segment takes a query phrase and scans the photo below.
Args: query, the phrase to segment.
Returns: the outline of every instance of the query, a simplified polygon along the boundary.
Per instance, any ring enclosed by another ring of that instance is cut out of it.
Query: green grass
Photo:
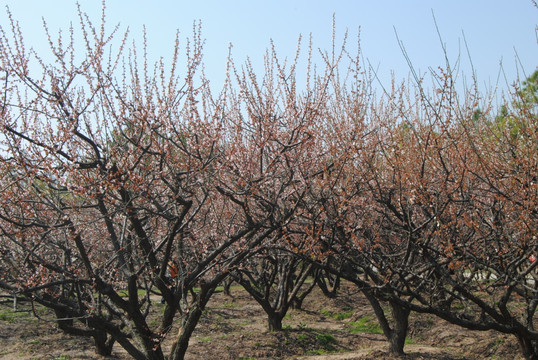
[[[355,321],[350,323],[352,327],[351,333],[365,333],[378,334],[382,334],[382,330],[377,321],[373,319],[369,316],[365,316]]]
[[[14,311],[10,309],[5,309],[0,311],[0,321],[4,321],[8,323],[13,323],[19,319],[28,318],[30,317],[30,313],[25,311]]]
[[[327,333],[318,333],[316,336],[316,340],[320,348],[318,349],[309,350],[307,353],[309,355],[322,355],[339,351],[336,347],[338,342],[334,336],[334,335]]]
[[[317,343],[321,346],[321,349],[314,350],[314,351],[318,351],[317,355],[321,355],[327,352],[332,352],[336,351],[336,350],[335,346],[337,342],[335,337],[331,334],[327,333],[318,333],[316,336]]]
[[[237,308],[241,306],[241,304],[235,302],[229,301],[222,303],[222,308],[229,309],[233,309]]]
[[[316,338],[321,344],[325,346],[336,343],[336,341],[335,337],[331,334],[323,333],[321,333],[317,335]]]
[[[148,325],[152,327],[155,327],[159,325],[161,319],[159,318],[153,318],[148,321]]]
[[[230,287],[230,291],[235,290],[243,290],[243,287],[240,285],[233,285],[231,286]],[[224,292],[224,286],[217,286],[215,289],[215,293],[219,293]],[[195,288],[195,291],[199,290],[199,288]]]
[[[128,290],[126,289],[122,289],[117,291],[118,295],[122,297],[128,297]],[[138,296],[140,297],[144,297],[146,294],[146,290],[142,289],[138,289],[137,292]]]
[[[353,313],[353,309],[352,308],[348,308],[342,312],[335,312],[328,310],[325,309],[321,310],[321,314],[325,316],[333,318],[337,320],[343,320],[347,319],[351,317]]]

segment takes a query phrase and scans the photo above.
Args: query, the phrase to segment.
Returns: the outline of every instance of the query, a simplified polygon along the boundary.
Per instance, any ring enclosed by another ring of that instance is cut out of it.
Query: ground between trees
[[[301,310],[291,309],[284,319],[282,331],[267,332],[267,318],[260,305],[245,291],[233,283],[230,296],[223,293],[220,288],[209,302],[200,321],[193,334],[186,359],[258,359],[293,358],[309,360],[354,359],[368,360],[379,359],[395,359],[387,352],[387,342],[375,319],[375,315],[367,299],[351,284],[344,282],[337,295],[331,299],[326,298],[317,287],[305,300]],[[416,314],[410,316],[410,329],[406,343],[406,354],[403,359],[442,359],[446,360],[489,359],[519,360],[523,357],[518,354],[518,345],[515,338],[492,331],[486,332],[469,331],[448,323],[435,316]],[[107,359],[94,354],[92,342],[88,339],[62,333],[53,321],[53,313],[38,308],[39,321],[29,312],[12,313],[12,303],[0,304],[1,351],[0,356],[7,358],[29,359],[36,358],[91,359]],[[127,359],[131,358],[120,346],[115,345],[109,359]],[[156,312],[162,311],[164,304],[160,304],[160,297],[154,296]],[[27,310],[27,303],[19,303],[18,310]],[[166,351],[171,345],[168,338],[163,346]]]

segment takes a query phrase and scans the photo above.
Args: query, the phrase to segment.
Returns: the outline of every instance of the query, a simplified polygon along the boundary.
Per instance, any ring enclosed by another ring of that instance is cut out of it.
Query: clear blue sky
[[[449,1],[431,0],[309,0],[207,0],[175,1],[107,0],[107,13],[109,25],[121,23],[122,28],[130,27],[133,38],[140,37],[143,23],[147,26],[150,50],[153,56],[170,56],[176,29],[180,30],[182,37],[191,36],[193,21],[201,19],[205,41],[205,62],[208,75],[218,84],[222,82],[229,42],[234,45],[233,52],[236,63],[242,63],[247,55],[261,72],[265,49],[273,38],[281,57],[294,55],[298,36],[312,34],[315,48],[329,49],[332,31],[332,17],[335,13],[338,37],[348,29],[352,46],[356,44],[357,29],[361,27],[361,44],[363,56],[376,68],[382,82],[387,85],[392,71],[398,80],[408,76],[409,69],[397,42],[395,30],[403,43],[415,67],[423,72],[430,67],[444,66],[444,57],[432,15],[432,10],[452,62],[461,54],[462,70],[466,76],[470,75],[469,62],[463,41],[464,32],[480,85],[495,84],[501,60],[508,81],[513,82],[518,74],[522,77],[533,72],[538,64],[538,48],[536,27],[538,23],[538,11],[529,0],[453,0]],[[71,20],[76,27],[78,22],[75,1],[61,0],[1,0],[1,4],[9,6],[15,18],[19,20],[28,45],[42,52],[45,44],[40,17],[45,18],[54,32],[60,27],[66,30]],[[81,6],[98,24],[101,1],[80,0]],[[6,28],[6,11],[0,11],[0,23]],[[516,62],[516,51],[519,58]]]

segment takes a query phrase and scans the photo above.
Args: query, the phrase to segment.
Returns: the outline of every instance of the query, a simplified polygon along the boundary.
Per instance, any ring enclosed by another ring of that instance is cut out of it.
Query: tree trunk
[[[538,342],[531,339],[521,334],[517,335],[517,336],[520,347],[524,357],[528,360],[538,360]]]
[[[302,305],[305,298],[310,294],[317,283],[314,278],[314,280],[304,292],[299,295],[293,297],[291,307],[295,309],[302,309]]]
[[[385,314],[378,298],[369,290],[363,289],[362,291],[365,295],[372,306],[377,319],[382,330],[389,343],[389,352],[394,355],[399,356],[404,354],[404,349],[408,326],[408,318],[410,313],[410,309],[403,307],[393,300],[388,300],[391,307],[394,326],[391,326]]]
[[[393,317],[394,321],[394,326],[388,337],[389,343],[389,350],[391,354],[398,355],[403,355],[404,351],[405,341],[408,329],[408,321],[410,310],[392,302],[390,302]]]
[[[306,297],[298,296],[297,296],[292,299],[291,308],[293,309],[300,310],[302,309],[302,305],[305,298]]]
[[[95,345],[95,350],[98,355],[105,356],[110,356],[112,352],[112,349],[114,342],[113,338],[108,338],[107,340],[107,334],[104,332],[97,332],[97,334],[93,336]]]
[[[324,274],[320,273],[316,280],[318,286],[322,291],[325,296],[329,298],[335,298],[338,290],[340,286],[340,278],[338,275],[332,275],[329,273]],[[334,276],[334,278],[330,277]]]
[[[176,341],[173,345],[170,357],[170,360],[183,360],[185,356],[189,344],[189,340],[202,314],[202,309],[199,308],[199,306],[196,306],[186,315],[187,317],[179,330],[178,337]]]
[[[231,290],[230,290],[233,280],[229,278],[228,278],[223,281],[224,294],[231,297]]]
[[[109,338],[105,330],[92,328],[88,329],[82,329],[74,326],[74,320],[65,312],[59,309],[54,309],[59,329],[68,334],[86,337],[91,336],[94,340],[96,354],[104,356],[108,356],[111,354],[114,341],[112,337]]]
[[[183,315],[182,324],[179,330],[177,339],[172,347],[171,354],[168,360],[183,360],[185,356],[189,344],[189,340],[199,321],[206,305],[213,293],[216,285],[221,281],[219,280],[210,285],[206,285],[205,282],[200,284],[200,292],[196,296],[195,302],[189,312]]]
[[[279,312],[274,312],[270,314],[268,312],[268,327],[269,331],[282,331],[282,317]]]
[[[62,311],[59,309],[54,309],[55,315],[57,320],[58,328],[63,331],[69,334],[69,330],[73,327],[73,320],[66,312]]]

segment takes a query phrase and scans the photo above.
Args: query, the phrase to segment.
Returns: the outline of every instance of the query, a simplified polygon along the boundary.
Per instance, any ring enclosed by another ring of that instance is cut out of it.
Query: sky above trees
[[[442,42],[446,45],[447,54],[452,67],[460,60],[460,71],[469,82],[474,68],[479,85],[484,89],[505,88],[519,76],[522,80],[536,69],[538,9],[528,0],[506,1],[502,0],[458,1],[353,1],[349,0],[332,2],[316,0],[236,1],[162,1],[157,2],[117,0],[107,2],[108,27],[120,23],[122,29],[129,27],[133,39],[141,39],[144,24],[147,28],[149,52],[155,58],[171,56],[176,29],[180,31],[182,39],[192,35],[193,22],[200,20],[203,28],[202,35],[205,40],[204,60],[208,77],[217,86],[223,83],[230,42],[236,63],[243,63],[248,56],[259,72],[263,73],[263,56],[272,39],[281,57],[294,57],[298,37],[302,34],[304,51],[311,33],[314,49],[330,50],[331,44],[333,13],[336,20],[336,36],[340,41],[347,29],[350,33],[348,41],[356,48],[358,31],[360,27],[360,43],[364,59],[363,67],[375,70],[383,86],[389,85],[392,74],[399,80],[409,76],[409,67],[400,47],[398,38],[405,48],[414,67],[422,74],[445,64]],[[67,30],[71,22],[77,27],[76,2],[71,0],[57,0],[53,3],[37,1],[3,0],[3,4],[9,6],[14,18],[20,22],[28,46],[34,47],[40,54],[49,50],[43,31],[41,17],[45,18],[52,33],[61,28]],[[101,7],[100,1],[81,2],[81,8],[98,23]],[[6,11],[0,11],[0,24],[7,24]]]

